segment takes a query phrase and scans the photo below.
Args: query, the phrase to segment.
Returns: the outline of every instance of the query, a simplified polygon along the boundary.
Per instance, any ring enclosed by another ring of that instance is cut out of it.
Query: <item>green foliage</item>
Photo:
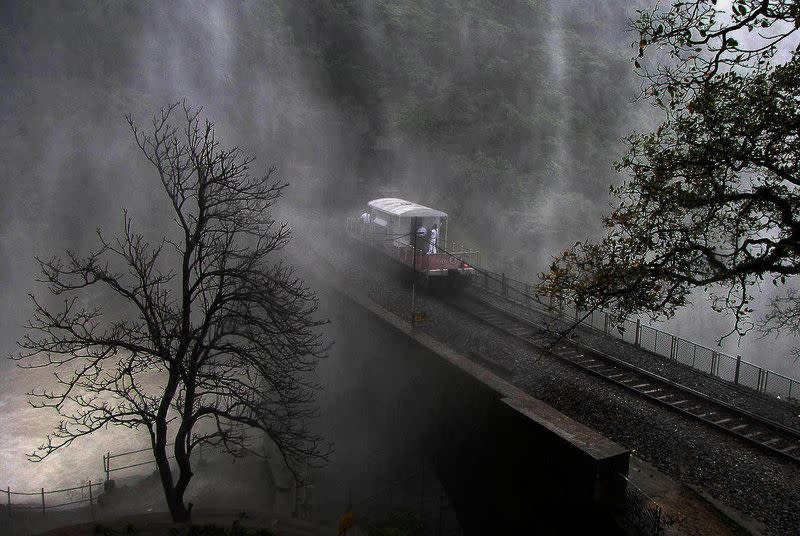
[[[253,529],[242,526],[238,520],[232,523],[231,527],[221,527],[215,524],[191,525],[184,536],[276,536],[274,532],[268,529],[262,528]]]
[[[646,91],[659,104],[673,110],[680,110],[703,88],[706,82],[725,72],[746,70],[767,71],[781,46],[800,26],[800,7],[796,0],[781,0],[770,2],[759,0],[736,0],[727,6],[708,0],[675,1],[665,6],[637,10],[638,16],[633,25],[639,32],[638,57],[643,58],[647,49],[658,49],[657,60],[651,63],[635,59],[635,65],[645,79]]]
[[[113,536],[116,534],[113,529],[103,524],[96,524],[94,530],[94,534],[100,536]]]
[[[168,534],[175,536],[276,536],[274,532],[265,528],[251,528],[243,527],[237,519],[230,527],[225,527],[214,524],[191,525],[186,529],[175,527],[169,527]],[[95,525],[94,534],[100,536],[123,536],[139,534],[139,530],[130,522],[126,522],[123,527],[117,530],[109,526],[102,524]]]
[[[368,536],[418,536],[423,534],[424,530],[424,525],[417,515],[413,512],[404,510],[391,513],[386,520],[371,524],[367,529]]]
[[[138,528],[131,522],[126,522],[122,528],[117,531],[110,527],[103,524],[96,524],[94,530],[94,534],[101,536],[132,536],[138,534],[139,532]]]
[[[580,242],[558,256],[545,276],[539,291],[574,300],[581,309],[610,306],[622,317],[639,312],[668,317],[687,302],[693,288],[709,290],[714,309],[732,311],[736,322],[731,333],[745,334],[753,325],[750,319],[753,291],[763,279],[771,279],[775,285],[800,272],[800,121],[800,57],[796,52],[786,64],[765,67],[742,56],[735,71],[717,72],[709,62],[680,66],[688,71],[662,69],[651,79],[650,94],[657,99],[663,90],[673,98],[666,121],[654,132],[629,136],[629,150],[615,167],[630,174],[630,179],[610,191],[618,200],[615,208],[605,219],[607,237],[597,242]],[[667,15],[643,11],[639,20],[646,45],[663,42],[678,47],[693,43],[693,38],[675,34],[680,31],[697,31],[726,39],[729,47],[739,46],[728,34],[747,24],[735,18],[728,29],[716,27],[713,8],[695,20],[691,6],[706,2],[678,2]],[[741,1],[735,15],[757,21],[759,7]],[[783,310],[799,312],[794,321],[800,321],[800,309],[789,307]],[[710,51],[718,50],[712,40],[706,45]],[[768,46],[762,53],[771,58]]]

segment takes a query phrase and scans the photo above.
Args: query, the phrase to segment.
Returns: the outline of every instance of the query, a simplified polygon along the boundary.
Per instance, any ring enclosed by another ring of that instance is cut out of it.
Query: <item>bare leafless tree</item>
[[[99,246],[84,256],[72,251],[39,262],[43,281],[52,294],[63,298],[57,307],[31,296],[35,309],[16,359],[22,367],[53,367],[56,389],[30,392],[34,406],[57,409],[63,420],[30,459],[36,461],[109,424],[147,430],[170,512],[175,522],[189,519],[192,504],[185,505],[184,496],[193,473],[191,453],[202,443],[220,446],[235,456],[247,452],[246,429],[263,430],[280,450],[289,468],[298,476],[300,464],[325,458],[327,451],[320,438],[306,427],[314,411],[314,366],[327,350],[318,328],[324,321],[317,319],[318,298],[278,255],[291,238],[287,224],[274,221],[270,210],[288,184],[273,178],[274,168],[258,178],[248,174],[253,159],[237,148],[226,149],[216,140],[214,126],[184,103],[171,105],[152,118],[152,131],[145,132],[127,116],[136,144],[155,169],[172,208],[177,228],[154,244],[135,230],[126,211],[122,235],[109,240],[98,230]],[[88,300],[100,290],[117,301],[114,314]],[[168,459],[172,453],[178,470],[173,476]]]

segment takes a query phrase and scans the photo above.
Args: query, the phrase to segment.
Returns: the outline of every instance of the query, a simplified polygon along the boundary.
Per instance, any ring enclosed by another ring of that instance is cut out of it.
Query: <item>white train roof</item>
[[[402,199],[396,198],[380,198],[368,202],[368,206],[376,210],[389,214],[402,217],[417,217],[446,218],[447,214],[441,211]]]

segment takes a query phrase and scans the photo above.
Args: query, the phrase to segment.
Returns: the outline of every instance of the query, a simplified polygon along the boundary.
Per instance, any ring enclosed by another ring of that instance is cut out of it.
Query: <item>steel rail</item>
[[[608,381],[651,401],[706,424],[784,458],[800,463],[800,431],[731,405],[673,381],[572,340],[560,337],[546,326],[522,318],[507,310],[474,297],[462,298],[447,300],[449,304],[487,324],[503,331],[581,370]],[[462,302],[467,300],[473,303],[466,305]]]
[[[785,425],[758,414],[750,412],[740,406],[731,404],[702,392],[672,380],[613,356],[589,345],[569,339],[561,333],[553,332],[549,326],[526,319],[520,317],[513,312],[491,303],[473,294],[469,299],[498,310],[503,314],[513,317],[534,327],[548,331],[559,340],[564,340],[575,346],[578,346],[588,351],[652,377],[657,380],[669,383],[708,401],[725,407],[732,411],[743,414],[755,420],[764,422],[773,427],[779,428],[800,438],[800,428]],[[594,326],[583,325],[575,326],[572,322],[541,309],[531,306],[525,306],[498,295],[493,295],[493,297],[506,300],[516,306],[528,309],[538,314],[546,316],[566,328],[573,326],[577,329],[585,329],[599,333],[603,332]],[[714,375],[707,375],[708,379],[725,386],[747,394],[763,396],[763,394],[746,386],[732,383]],[[653,355],[658,359],[665,359],[661,354],[655,354],[640,347],[638,349]],[[774,400],[769,397],[765,400]]]
[[[52,494],[65,492],[77,490],[82,490],[90,487],[90,484],[86,484],[69,488],[53,490],[45,490],[43,494]],[[98,481],[90,483],[92,487],[98,487],[103,485],[102,481]],[[41,494],[41,492],[38,493]]]

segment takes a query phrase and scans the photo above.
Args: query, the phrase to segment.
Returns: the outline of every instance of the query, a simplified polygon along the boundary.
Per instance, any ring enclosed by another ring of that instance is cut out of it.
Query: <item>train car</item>
[[[436,279],[443,279],[464,281],[474,274],[478,256],[478,250],[459,248],[447,242],[447,224],[448,216],[445,212],[399,198],[383,198],[369,201],[361,217],[348,217],[347,230],[351,237],[388,256],[422,276],[426,282]],[[435,239],[431,230],[436,228]]]

